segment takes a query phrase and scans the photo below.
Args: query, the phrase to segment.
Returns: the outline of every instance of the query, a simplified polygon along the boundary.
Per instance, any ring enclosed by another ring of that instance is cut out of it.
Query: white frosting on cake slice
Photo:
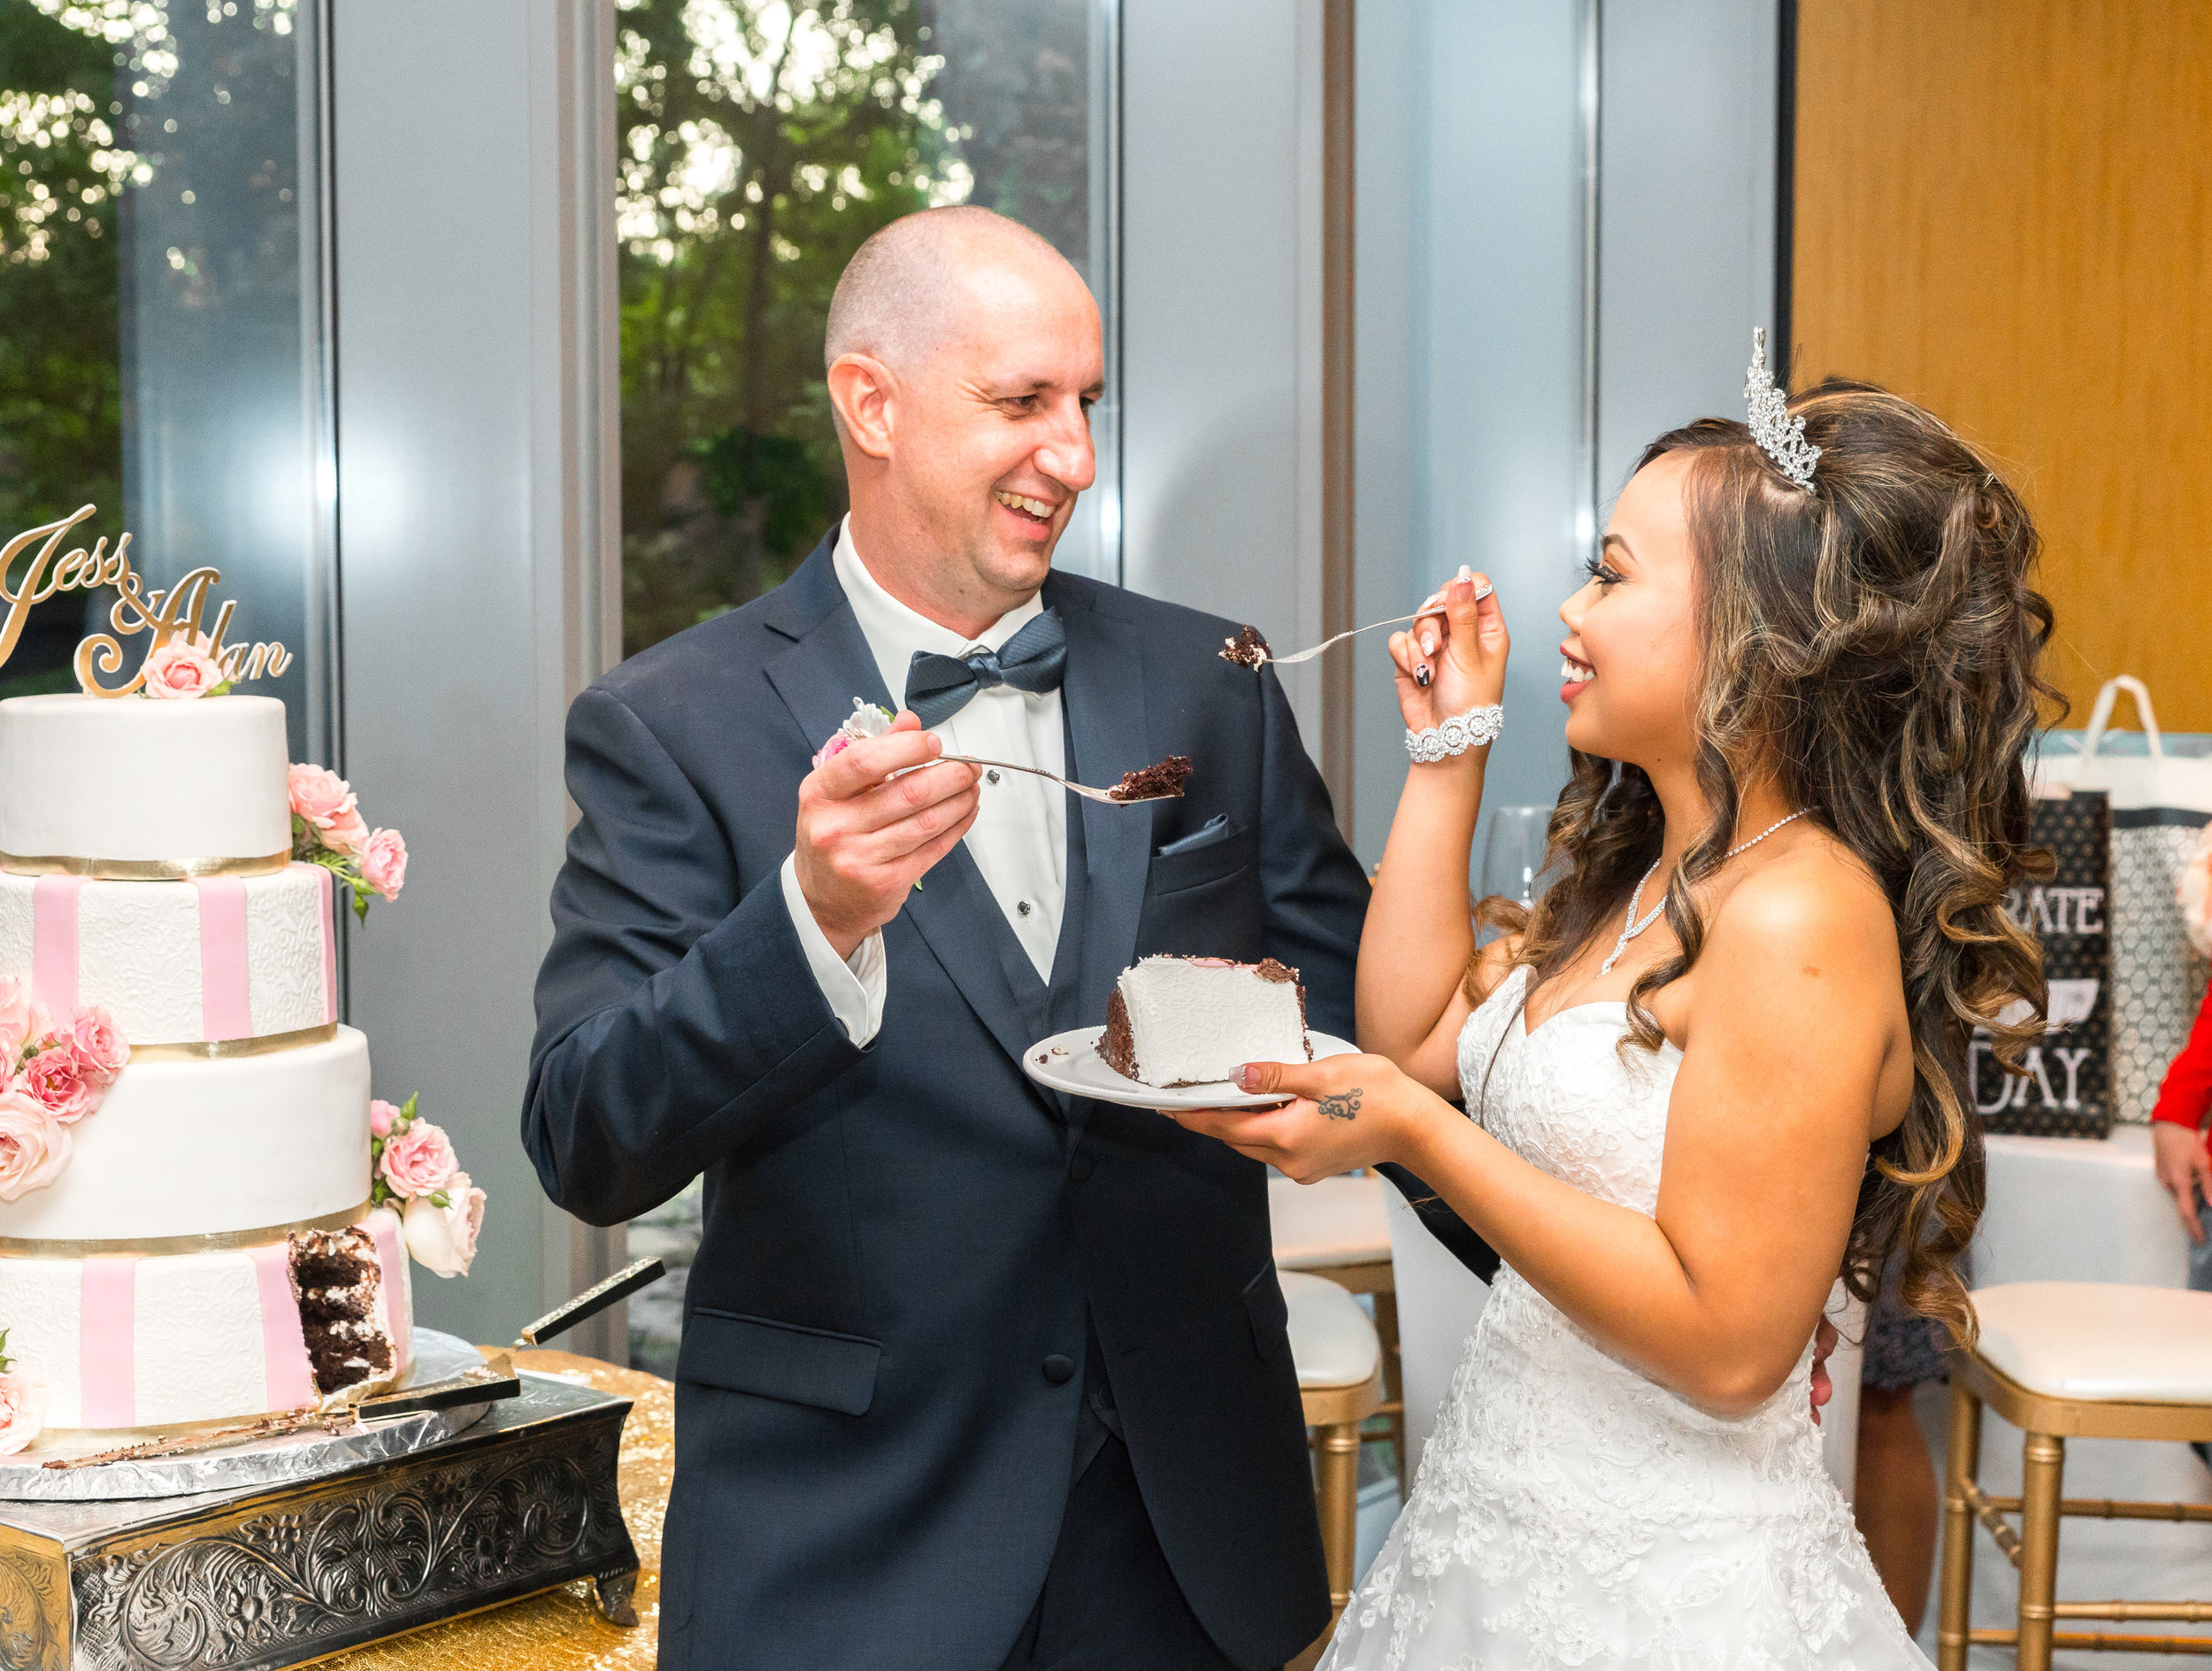
[[[1295,972],[1272,960],[1252,966],[1217,959],[1154,955],[1125,970],[1119,977],[1100,1055],[1118,1072],[1156,1088],[1228,1081],[1245,1062],[1310,1060],[1302,990]]]

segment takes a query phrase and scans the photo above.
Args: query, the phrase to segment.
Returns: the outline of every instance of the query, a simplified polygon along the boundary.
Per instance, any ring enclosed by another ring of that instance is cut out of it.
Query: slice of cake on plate
[[[1160,955],[1148,957],[1122,973],[1109,1000],[1107,1025],[1097,1046],[1100,1058],[1122,1075],[1158,1089],[1228,1081],[1248,1061],[1310,1061],[1303,993],[1296,971],[1271,958],[1253,966],[1217,959]]]

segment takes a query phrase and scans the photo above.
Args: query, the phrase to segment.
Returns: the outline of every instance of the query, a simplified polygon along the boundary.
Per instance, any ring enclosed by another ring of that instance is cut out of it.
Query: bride
[[[2027,583],[2037,541],[2022,502],[1971,449],[1928,412],[1873,388],[1830,382],[1786,404],[1755,359],[1751,424],[1703,420],[1653,442],[1621,497],[1586,585],[1563,605],[1562,688],[1572,771],[1549,825],[1555,884],[1515,930],[1477,952],[1464,882],[1509,647],[1499,605],[1475,575],[1445,588],[1447,619],[1392,641],[1413,758],[1367,916],[1356,988],[1362,1056],[1244,1069],[1245,1088],[1295,1096],[1279,1108],[1180,1117],[1302,1182],[1389,1160],[1403,1164],[1497,1249],[1506,1263],[1459,1366],[1409,1503],[1343,1619],[1323,1667],[1452,1671],[1531,1667],[1923,1667],[1823,1466],[1805,1386],[1812,1338],[1838,1272],[1864,1298],[1899,1252],[1905,1302],[1967,1336],[1973,1320],[1954,1267],[1983,1205],[1980,1136],[1962,1092],[1970,1028],[1989,1026],[2011,1060],[2039,1028],[2043,990],[2036,946],[2003,913],[2007,890],[2036,869],[2022,758],[2034,730],[2049,609]],[[2018,997],[2039,1014],[2009,1029],[1993,1019]]]

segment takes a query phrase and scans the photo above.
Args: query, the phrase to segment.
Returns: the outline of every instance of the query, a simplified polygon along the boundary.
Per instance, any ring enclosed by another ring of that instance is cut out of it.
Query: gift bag
[[[2033,805],[2032,841],[2054,853],[2056,872],[2047,882],[2021,884],[2007,899],[2008,914],[2038,938],[2048,992],[2044,1038],[2024,1053],[2024,1077],[2007,1075],[1994,1059],[1989,1035],[1978,1029],[1970,1045],[1968,1091],[1987,1132],[2035,1136],[2103,1138],[2113,1120],[2112,1081],[2114,995],[2110,974],[2112,943],[2109,914],[2112,831],[2108,797],[2101,790],[2071,791],[2048,785]],[[2024,1017],[2029,1005],[2022,999],[2006,1018]]]
[[[2185,863],[2212,812],[2212,761],[2167,757],[2146,687],[2131,675],[2107,680],[2098,694],[2078,756],[2043,755],[2038,763],[2040,784],[2107,791],[2111,807],[2110,933],[2113,1119],[2131,1123],[2147,1122],[2168,1065],[2185,1042],[2204,994],[2208,964],[2187,943],[2177,890]],[[2126,758],[2100,753],[2119,690],[2131,693],[2148,745],[2147,758]]]

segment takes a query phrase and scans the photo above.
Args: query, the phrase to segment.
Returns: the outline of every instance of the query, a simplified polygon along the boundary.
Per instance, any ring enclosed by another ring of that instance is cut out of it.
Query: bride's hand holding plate
[[[1268,1108],[1221,1108],[1168,1111],[1189,1130],[1215,1138],[1303,1183],[1402,1157],[1411,1132],[1445,1104],[1384,1057],[1348,1053],[1310,1063],[1253,1063],[1242,1067],[1240,1085],[1249,1095],[1281,1094],[1290,1100]]]

